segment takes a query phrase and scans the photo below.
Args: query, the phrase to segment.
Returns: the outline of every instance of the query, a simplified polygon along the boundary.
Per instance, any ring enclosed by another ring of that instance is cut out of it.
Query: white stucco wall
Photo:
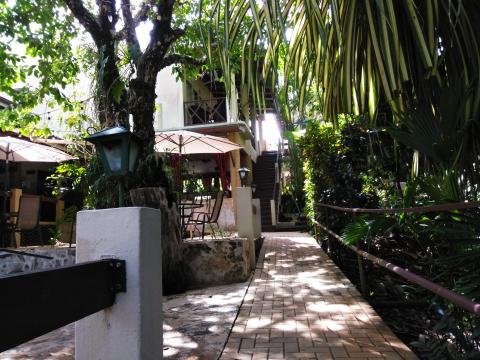
[[[156,95],[156,108],[154,127],[156,131],[164,129],[179,128],[184,127],[183,100],[183,86],[182,82],[176,80],[175,76],[172,72],[172,67],[168,67],[159,72],[157,76]]]
[[[76,322],[75,337],[75,360],[122,360],[161,360],[163,352],[162,327],[163,322],[162,305],[162,257],[161,212],[155,209],[139,207],[124,207],[111,209],[82,211],[77,214],[77,236],[76,259],[77,263],[108,258],[118,258],[126,261],[126,293],[117,293],[115,303],[112,307],[99,311]]]

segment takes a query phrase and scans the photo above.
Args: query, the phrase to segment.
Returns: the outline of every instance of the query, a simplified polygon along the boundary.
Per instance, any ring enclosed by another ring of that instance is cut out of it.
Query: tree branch
[[[94,41],[98,44],[102,35],[102,29],[100,24],[97,20],[95,16],[86,9],[84,5],[82,0],[64,0],[65,3],[69,8],[75,17],[82,25],[91,35]]]
[[[157,74],[160,69],[161,62],[167,53],[169,48],[173,41],[174,41],[184,33],[175,34],[175,31],[171,27],[174,0],[157,0],[155,4],[157,8],[156,18],[152,19],[153,24],[153,28],[150,33],[150,40],[146,49],[138,61],[137,73],[137,77],[148,83],[155,82]]]
[[[171,54],[164,57],[164,58],[161,63],[161,69],[168,66],[175,64],[179,64],[188,65],[198,66],[206,64],[206,59],[203,59],[199,60],[187,55],[175,54]]]
[[[151,7],[151,1],[145,1],[147,2],[143,2],[140,6],[140,8],[134,18],[134,22],[136,26],[137,25],[141,22],[146,21],[148,17],[147,14]]]
[[[114,35],[114,40],[118,41],[126,39],[130,30],[129,29],[130,27],[134,29],[142,22],[146,21],[148,18],[147,14],[150,9],[152,4],[151,0],[144,2],[140,5],[140,8],[136,14],[133,18],[130,26],[126,26]],[[122,2],[122,13],[123,11],[123,0]],[[131,15],[131,10],[129,7],[129,11]],[[124,16],[125,19],[125,13]]]
[[[116,0],[97,0],[97,4],[99,8],[99,12],[98,17],[101,26],[104,30],[108,28],[111,37],[118,19],[118,15],[116,11]]]
[[[136,60],[140,56],[141,52],[140,46],[138,40],[135,29],[136,27],[131,11],[130,6],[131,8],[130,0],[121,0],[121,6],[123,17],[124,18],[126,35],[125,38],[127,42],[128,49],[130,57]]]
[[[157,15],[153,22],[153,28],[151,32],[151,40],[150,44],[156,43],[160,40],[161,42],[165,42],[166,38],[172,31],[171,25],[173,10],[174,0],[158,0],[156,5],[158,10],[157,11]]]

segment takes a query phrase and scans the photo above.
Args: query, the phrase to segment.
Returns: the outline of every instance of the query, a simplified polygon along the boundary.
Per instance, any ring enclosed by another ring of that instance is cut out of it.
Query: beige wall
[[[155,115],[155,121],[154,126],[156,131],[167,129],[180,128],[184,127],[184,101],[187,101],[184,89],[184,85],[181,81],[177,81],[175,74],[172,73],[172,67],[168,67],[159,72],[157,79],[156,93],[157,97],[155,102],[157,107]],[[238,122],[238,93],[234,90],[231,98],[227,103],[227,122]],[[193,80],[189,82],[203,100],[211,100],[213,108],[216,101],[211,99],[212,97],[208,88],[199,80]],[[232,75],[232,89],[235,89],[234,83],[234,78]]]
[[[157,109],[156,109],[154,126],[156,131],[165,129],[180,128],[184,126],[184,122],[183,103],[184,99],[182,82],[177,81],[175,76],[172,72],[172,67],[168,67],[159,72],[157,78],[156,93],[157,97],[155,101]]]

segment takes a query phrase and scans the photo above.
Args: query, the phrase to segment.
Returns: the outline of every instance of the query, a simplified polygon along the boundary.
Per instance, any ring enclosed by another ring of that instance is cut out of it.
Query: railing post
[[[334,256],[333,251],[332,253],[332,248],[331,243],[332,245],[331,239],[329,235],[327,235],[327,252],[330,256]],[[325,210],[325,220],[326,226],[329,230],[330,229],[329,218],[329,210],[328,208],[324,208]]]
[[[360,286],[362,295],[366,297],[367,295],[368,297],[368,291],[366,279],[366,275],[365,274],[363,260],[361,256],[357,254],[357,260],[359,273],[360,281]]]
[[[114,305],[76,322],[75,337],[75,359],[80,360],[120,359],[139,360],[162,359],[163,354],[162,322],[162,296],[161,215],[160,210],[138,207],[126,207],[120,208],[79,212],[77,218],[77,262],[81,262],[106,258],[120,258],[126,260],[126,293],[118,294]]]
[[[361,294],[365,297],[369,296],[368,295],[368,290],[365,272],[363,258],[358,253],[357,256],[357,261],[359,274]],[[356,217],[356,213],[353,213],[352,216],[353,221],[356,221],[357,215]],[[358,244],[358,246],[361,250],[361,244]]]

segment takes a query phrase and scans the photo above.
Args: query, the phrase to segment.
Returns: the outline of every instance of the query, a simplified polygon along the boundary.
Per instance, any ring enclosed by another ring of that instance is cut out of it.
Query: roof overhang
[[[253,139],[253,135],[251,131],[245,122],[242,121],[238,122],[234,122],[216,123],[197,125],[186,126],[178,128],[162,129],[161,132],[167,131],[186,130],[195,132],[203,134],[211,134],[209,135],[218,134],[224,134],[238,132],[246,139]]]
[[[13,104],[13,103],[14,102],[9,99],[1,95],[0,96],[0,105],[5,106],[5,107],[9,106]]]

